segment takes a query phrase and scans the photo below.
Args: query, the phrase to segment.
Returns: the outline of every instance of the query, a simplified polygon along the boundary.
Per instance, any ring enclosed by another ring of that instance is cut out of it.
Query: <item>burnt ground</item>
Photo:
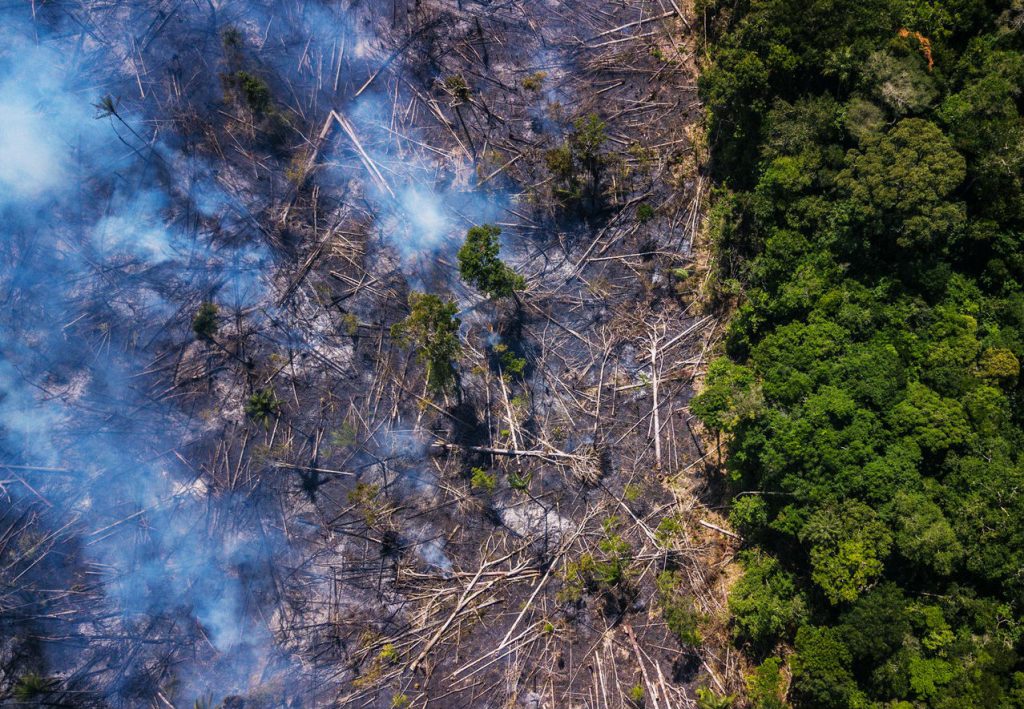
[[[177,30],[169,5],[151,24],[149,44],[181,47],[165,73],[147,68],[146,87],[158,105],[151,121],[176,139],[175,149],[217,165],[211,177],[233,201],[215,215],[187,214],[218,245],[256,239],[273,254],[273,266],[256,275],[244,299],[224,284],[177,291],[174,324],[147,343],[151,355],[141,372],[150,395],[187,417],[192,435],[173,450],[189,480],[185,492],[210,513],[193,517],[212,536],[231,534],[266,550],[220,570],[247,588],[243,611],[271,636],[273,652],[248,660],[250,690],[229,698],[212,682],[211,698],[228,706],[632,707],[637,686],[649,707],[691,707],[698,686],[736,694],[741,674],[728,648],[724,599],[735,541],[714,509],[717,485],[686,404],[721,329],[703,303],[710,271],[698,240],[707,185],[702,175],[701,108],[695,91],[699,34],[688,4],[656,0],[427,1],[350,4],[351,32],[328,40],[279,30],[309,22],[300,4],[266,8],[260,22],[227,4],[208,21]],[[101,662],[99,622],[68,632],[92,650],[53,675],[79,693],[97,692],[127,706],[191,706],[192,696],[171,678],[185,661],[198,676],[226,661],[200,622],[185,628],[135,622]],[[460,307],[462,344],[457,391],[430,395],[414,352],[391,337],[390,326],[405,316],[411,289],[452,296]],[[459,281],[454,255],[468,227],[486,221],[502,226],[502,257],[528,280],[517,301],[491,301]],[[591,170],[560,179],[548,159],[593,114],[607,124]],[[673,601],[692,612],[702,641],[681,642],[667,627],[656,578],[674,571]],[[130,684],[115,667],[137,643],[167,643]],[[274,108],[256,111],[231,75],[244,69],[265,78]],[[219,304],[219,329],[210,342],[190,338],[191,317],[205,299]],[[247,397],[269,388],[281,409],[263,424],[244,414]],[[219,85],[194,78],[201,70],[218,74]],[[190,42],[210,66],[189,59]]]

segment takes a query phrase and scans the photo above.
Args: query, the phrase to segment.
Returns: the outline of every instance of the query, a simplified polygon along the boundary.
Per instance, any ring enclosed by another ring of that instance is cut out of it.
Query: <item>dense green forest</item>
[[[1019,364],[1024,355],[1024,37],[1024,3],[975,0],[713,0],[701,9],[708,33],[708,64],[700,86],[708,109],[712,171],[719,187],[710,219],[719,257],[719,294],[739,299],[723,357],[711,365],[704,390],[691,409],[723,441],[732,493],[731,519],[745,539],[744,572],[729,600],[734,637],[760,669],[750,677],[751,701],[757,707],[783,707],[780,688],[792,674],[787,701],[798,707],[1024,707],[1024,669],[1021,618],[1024,601],[1024,395]]]

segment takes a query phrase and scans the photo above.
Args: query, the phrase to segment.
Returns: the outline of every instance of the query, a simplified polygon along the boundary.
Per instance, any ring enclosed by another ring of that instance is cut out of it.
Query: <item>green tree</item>
[[[889,415],[889,422],[897,433],[908,436],[925,451],[940,452],[964,442],[969,437],[969,426],[961,404],[955,400],[943,398],[923,384],[913,383],[908,386],[905,399],[893,407]]]
[[[883,583],[861,596],[841,617],[841,622],[836,629],[855,661],[867,662],[874,666],[881,665],[910,642],[912,630],[908,599],[895,583]]]
[[[746,677],[747,696],[753,709],[785,709],[786,705],[783,696],[783,690],[784,682],[781,670],[782,666],[781,659],[771,656]]]
[[[871,508],[857,500],[847,499],[837,505],[823,508],[814,513],[801,531],[800,539],[810,545],[811,576],[832,604],[854,601],[883,571],[883,563],[888,555],[892,541],[891,531]]]
[[[1024,191],[1024,125],[1017,104],[1024,73],[1024,53],[1012,51],[989,38],[977,38],[971,42],[958,68],[962,76],[957,91],[948,95],[941,104],[938,113],[959,151],[968,157],[969,187],[973,207],[987,219],[1019,221],[1024,214],[1022,195]],[[1010,256],[1009,250],[999,245],[1000,256]]]
[[[938,505],[923,493],[902,491],[897,494],[887,511],[893,519],[895,545],[900,554],[910,561],[937,574],[950,575],[962,556],[962,548],[951,526]]]
[[[769,509],[767,503],[761,495],[755,494],[748,494],[735,497],[729,515],[730,523],[745,537],[752,537],[760,533],[767,527],[769,520]]]
[[[499,258],[501,229],[494,225],[486,224],[468,229],[465,241],[457,255],[460,274],[465,281],[493,298],[514,297],[516,292],[525,288],[525,279],[514,271]]]
[[[961,397],[972,385],[972,370],[982,347],[977,338],[978,326],[976,318],[961,311],[962,307],[944,304],[933,309],[929,314],[932,320],[914,353],[924,367],[920,379],[938,393],[948,397]]]
[[[708,368],[705,384],[700,394],[690,401],[690,411],[707,426],[714,431],[731,431],[743,421],[755,417],[763,404],[760,388],[750,368],[735,364],[726,358],[720,358],[712,361]]]
[[[602,149],[607,140],[606,123],[596,114],[590,114],[574,121],[573,130],[565,143],[549,151],[546,155],[546,164],[560,185],[558,192],[562,198],[569,202],[587,201],[591,209],[596,207],[600,196],[602,173],[606,161]]]
[[[791,697],[796,707],[1013,708],[1024,696],[1020,611],[1024,604],[1024,424],[1020,369],[1024,346],[1024,46],[1019,37],[1021,8],[1005,3],[865,0],[709,2],[700,3],[711,56],[699,84],[708,111],[712,169],[719,187],[709,220],[723,295],[741,298],[725,339],[729,363],[714,366],[691,409],[713,430],[729,431],[726,459],[734,494],[732,517],[755,555],[730,595],[735,638],[757,657],[794,633],[784,599],[802,599],[796,634]],[[790,589],[779,591],[780,575],[757,558],[784,558]]]
[[[759,551],[745,551],[740,556],[744,568],[743,575],[733,588],[728,600],[734,636],[742,642],[749,642],[757,652],[767,651],[781,640],[787,639],[806,615],[806,605],[793,576],[782,568],[776,559]]]
[[[457,334],[462,321],[456,317],[459,308],[453,300],[443,301],[438,295],[410,292],[408,304],[411,312],[407,318],[392,327],[392,336],[398,340],[416,347],[418,360],[425,367],[427,387],[437,395],[451,390],[456,381],[456,364],[461,352],[461,345]]]
[[[747,173],[752,169],[751,158],[756,155],[761,123],[768,101],[770,70],[758,54],[746,48],[723,47],[717,54],[715,63],[700,76],[701,93],[707,103],[711,119],[710,134],[718,139],[714,152],[717,171],[728,174]]]
[[[1020,362],[1011,350],[1004,348],[987,348],[981,355],[978,365],[978,376],[983,378],[1011,384],[1015,383],[1020,373]]]
[[[195,337],[200,340],[208,342],[212,341],[218,330],[218,324],[217,320],[218,312],[218,308],[213,302],[202,302],[193,319],[192,326]]]
[[[1012,460],[1003,452],[995,452],[987,458],[971,455],[955,458],[950,462],[943,491],[945,512],[963,549],[963,564],[968,570],[991,583],[1002,584],[1005,597],[1024,604],[1024,579],[1019,571],[1024,568],[1024,466]]]
[[[847,167],[837,176],[837,183],[848,197],[849,215],[854,225],[862,231],[872,244],[885,246],[890,240],[903,249],[941,249],[964,228],[966,217],[965,205],[949,197],[966,177],[966,162],[937,125],[921,119],[907,117],[885,135],[867,139],[863,151],[852,151],[847,158]]]
[[[922,113],[939,98],[940,93],[934,73],[929,71],[926,63],[917,47],[909,47],[903,46],[897,51],[875,51],[869,57],[865,67],[866,79],[873,86],[875,97],[893,113],[900,116]]]
[[[848,648],[841,640],[836,630],[825,627],[802,626],[797,633],[795,643],[795,653],[791,660],[794,688],[803,705],[825,709],[845,709],[864,704],[863,694],[859,689],[852,671],[852,658]]]

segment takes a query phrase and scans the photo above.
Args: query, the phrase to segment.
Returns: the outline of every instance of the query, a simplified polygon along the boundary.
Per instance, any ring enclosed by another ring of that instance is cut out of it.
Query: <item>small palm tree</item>
[[[699,688],[696,690],[697,698],[697,705],[698,709],[732,709],[735,702],[735,696],[731,695],[719,695],[707,688]]]
[[[197,311],[192,324],[193,331],[197,339],[208,342],[212,341],[214,336],[218,330],[218,325],[217,321],[218,309],[214,303],[210,302],[203,302]]]
[[[20,702],[29,702],[36,699],[50,692],[55,684],[54,680],[35,673],[27,673],[19,678],[14,688],[13,692],[14,698]]]
[[[252,420],[265,426],[269,425],[270,420],[278,415],[282,402],[276,398],[274,391],[269,388],[264,388],[252,394],[247,400],[244,408],[246,413]]]
[[[100,98],[98,102],[92,105],[97,109],[96,119],[111,117],[112,116],[120,118],[117,109],[117,102],[109,93]]]

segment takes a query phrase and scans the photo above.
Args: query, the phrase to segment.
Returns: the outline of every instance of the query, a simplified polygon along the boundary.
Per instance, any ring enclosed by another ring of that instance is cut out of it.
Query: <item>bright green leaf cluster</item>
[[[494,225],[486,224],[469,229],[464,243],[457,255],[460,275],[465,281],[493,298],[513,297],[516,291],[525,289],[525,279],[509,267],[499,258],[501,229]]]
[[[456,380],[456,364],[461,352],[461,344],[457,333],[462,322],[456,316],[458,308],[454,301],[444,301],[436,295],[417,292],[411,292],[408,300],[410,312],[406,319],[394,325],[391,331],[393,337],[416,348],[418,359],[425,369],[427,385],[432,392],[440,394],[452,389]]]
[[[711,364],[703,391],[691,403],[691,411],[724,440],[729,477],[736,493],[730,518],[752,548],[741,556],[745,571],[729,600],[735,639],[759,662],[773,652],[788,658],[793,682],[787,698],[799,707],[1014,707],[1024,698],[1024,424],[1024,397],[1019,382],[1024,340],[1024,43],[1016,4],[975,0],[830,0],[826,2],[705,0],[700,7],[709,29],[711,62],[699,83],[709,113],[712,172],[719,183],[708,226],[718,252],[720,297],[743,295],[726,337],[726,357]],[[751,689],[751,702],[774,706],[778,693]]]

